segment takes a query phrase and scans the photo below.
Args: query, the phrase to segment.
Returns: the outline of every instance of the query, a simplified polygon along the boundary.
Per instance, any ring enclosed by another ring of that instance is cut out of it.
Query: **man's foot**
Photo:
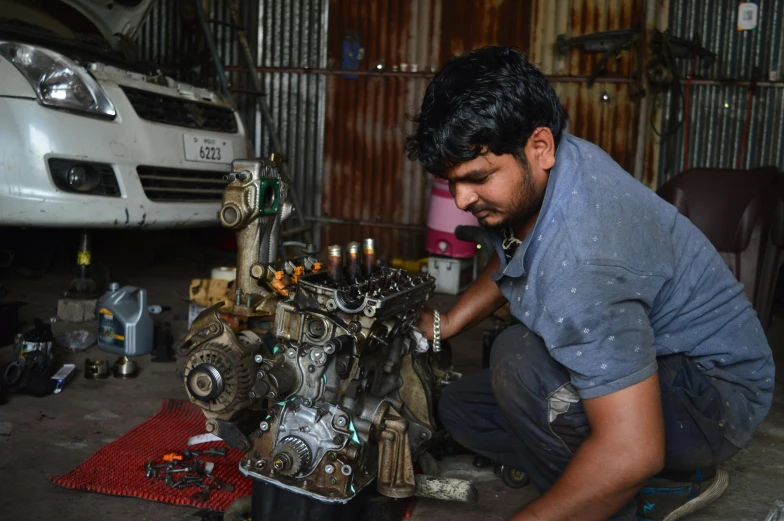
[[[706,506],[716,500],[726,489],[729,483],[729,475],[724,469],[715,468],[691,473],[679,473],[665,472],[651,479],[636,496],[638,506],[637,515],[638,521],[675,521]]]

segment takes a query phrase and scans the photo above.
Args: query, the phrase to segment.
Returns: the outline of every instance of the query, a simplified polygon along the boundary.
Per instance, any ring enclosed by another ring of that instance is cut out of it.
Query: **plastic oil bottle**
[[[98,302],[98,345],[101,350],[120,355],[129,356],[139,356],[149,354],[153,348],[153,320],[148,310],[147,293],[145,289],[131,286],[122,287],[114,281]]]

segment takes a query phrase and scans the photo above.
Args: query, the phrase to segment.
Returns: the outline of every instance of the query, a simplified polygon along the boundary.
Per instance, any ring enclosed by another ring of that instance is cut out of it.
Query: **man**
[[[762,328],[740,285],[710,243],[688,220],[627,173],[598,147],[563,132],[565,116],[553,88],[517,49],[489,46],[451,59],[436,76],[425,93],[415,133],[406,139],[407,154],[429,172],[447,179],[458,208],[472,212],[491,235],[498,255],[448,313],[440,315],[441,338],[448,338],[480,322],[507,302],[520,323],[505,330],[494,343],[490,368],[446,387],[438,415],[454,439],[477,453],[526,472],[542,495],[514,515],[513,520],[593,520],[674,519],[720,495],[727,483],[716,467],[746,445],[771,405],[774,371],[772,356]],[[433,338],[434,314],[425,311],[419,326]]]

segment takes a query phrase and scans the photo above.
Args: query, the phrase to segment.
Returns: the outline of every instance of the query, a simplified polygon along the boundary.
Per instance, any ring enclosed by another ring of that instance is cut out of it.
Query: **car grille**
[[[146,166],[137,166],[137,173],[147,197],[152,201],[174,201],[186,202],[205,201],[214,202],[221,201],[224,188],[228,185],[228,181],[222,178],[229,172],[175,169]]]
[[[81,193],[84,195],[98,195],[112,197],[120,197],[121,194],[115,173],[110,164],[80,161],[71,160],[67,159],[49,158],[48,162],[51,175],[56,185],[59,188],[69,192],[80,193],[68,187],[66,180],[68,171],[74,166],[79,165],[86,165],[97,171],[100,177],[100,184],[92,191],[88,193]]]
[[[183,127],[227,133],[237,133],[238,129],[234,112],[228,108],[215,106],[210,104],[191,101],[128,87],[121,87],[137,114],[144,119],[161,123]]]

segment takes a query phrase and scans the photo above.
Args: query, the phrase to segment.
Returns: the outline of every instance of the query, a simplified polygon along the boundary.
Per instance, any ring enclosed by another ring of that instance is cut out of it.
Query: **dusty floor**
[[[0,411],[0,521],[14,521],[25,519],[71,521],[88,519],[177,521],[195,509],[130,498],[108,496],[62,489],[48,481],[47,477],[67,472],[104,445],[156,413],[162,398],[186,399],[180,373],[183,363],[155,364],[147,357],[140,357],[141,374],[134,380],[86,380],[80,372],[61,394],[42,398],[13,395]],[[186,327],[187,307],[185,300],[189,279],[206,275],[197,265],[211,262],[188,254],[188,243],[166,250],[161,234],[107,242],[105,234],[93,257],[112,267],[112,279],[147,288],[152,302],[173,308],[155,319],[172,321],[175,334],[181,334]],[[784,388],[780,377],[773,409],[757,433],[752,444],[726,465],[732,475],[730,488],[720,500],[690,520],[762,521],[774,500],[784,498]],[[531,486],[517,491],[506,487],[489,471],[472,468],[469,456],[446,458],[440,465],[443,474],[476,480],[481,502],[469,507],[419,499],[413,512],[413,520],[502,520],[536,495]],[[64,253],[56,250],[47,273],[36,279],[12,270],[0,271],[0,281],[10,292],[9,298],[29,303],[20,310],[26,326],[36,317],[47,318],[56,315],[56,301],[72,277],[72,270],[63,259],[72,253],[67,246]],[[456,369],[467,373],[479,369],[481,356],[481,327],[454,339]],[[784,314],[780,314],[768,335],[781,364],[784,353]],[[66,355],[80,369],[87,357],[111,357],[92,347],[83,353]],[[54,333],[74,328],[95,327],[94,322],[83,325],[53,324]],[[436,296],[433,305],[447,310],[453,297]],[[10,347],[0,348],[0,363],[10,360]]]

